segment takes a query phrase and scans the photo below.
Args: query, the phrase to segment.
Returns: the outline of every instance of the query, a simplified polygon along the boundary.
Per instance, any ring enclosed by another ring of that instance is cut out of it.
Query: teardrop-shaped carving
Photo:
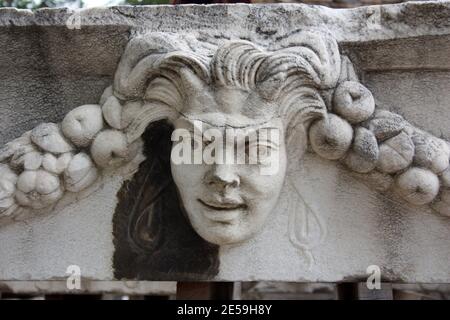
[[[310,268],[313,262],[313,257],[310,251],[322,243],[326,235],[326,226],[322,219],[304,199],[303,197],[292,181],[288,178],[290,187],[290,191],[292,195],[289,199],[290,203],[289,208],[289,215],[288,228],[289,238],[292,244],[301,251],[301,253],[305,255],[306,263]]]

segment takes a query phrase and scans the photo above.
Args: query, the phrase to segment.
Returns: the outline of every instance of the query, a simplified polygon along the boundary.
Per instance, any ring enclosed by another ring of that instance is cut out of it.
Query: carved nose
[[[207,180],[209,185],[221,189],[228,187],[235,188],[240,185],[240,179],[234,169],[232,165],[222,164],[215,165],[211,169],[208,174]]]

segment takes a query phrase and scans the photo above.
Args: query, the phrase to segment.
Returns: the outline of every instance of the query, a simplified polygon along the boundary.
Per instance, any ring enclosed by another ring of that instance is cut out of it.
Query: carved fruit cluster
[[[370,91],[357,81],[343,81],[337,87],[333,95],[332,111],[326,117],[315,122],[310,127],[309,136],[312,149],[323,158],[342,161],[349,169],[359,173],[368,173],[375,170],[392,177],[393,185],[401,197],[410,203],[416,205],[423,205],[433,202],[433,207],[442,214],[450,216],[450,170],[449,166],[450,150],[450,145],[446,142],[412,126],[399,115],[385,110],[376,110],[374,99]]]
[[[138,153],[138,141],[128,145],[125,134],[119,130],[124,123],[117,120],[116,111],[120,108],[119,116],[121,116],[121,106],[119,102],[112,94],[112,90],[108,88],[101,100],[102,105],[84,105],[76,108],[68,113],[60,124],[50,123],[44,123],[7,144],[0,152],[0,217],[12,216],[22,209],[41,209],[51,206],[61,199],[65,192],[79,192],[89,187],[96,181],[100,174],[99,170],[108,167],[114,168],[131,160]]]

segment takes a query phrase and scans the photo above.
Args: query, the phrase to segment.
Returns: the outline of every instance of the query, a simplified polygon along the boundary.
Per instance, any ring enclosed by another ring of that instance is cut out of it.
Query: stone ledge
[[[303,27],[312,27],[332,31],[337,40],[349,42],[381,40],[385,39],[415,37],[425,35],[441,35],[450,33],[450,1],[431,1],[429,2],[411,2],[389,5],[380,5],[363,7],[352,9],[333,9],[325,7],[300,4],[250,4],[210,5],[181,5],[175,6],[167,5],[145,6],[119,6],[107,8],[91,8],[78,11],[82,18],[82,26],[126,26],[137,30],[142,29],[149,31],[183,31],[209,29],[228,26],[232,26],[228,33],[238,30],[245,30],[258,33],[262,35],[281,33],[286,29],[290,30]],[[0,27],[53,26],[65,26],[67,20],[75,11],[68,9],[42,9],[35,11],[0,8]],[[169,18],[173,15],[176,20]]]

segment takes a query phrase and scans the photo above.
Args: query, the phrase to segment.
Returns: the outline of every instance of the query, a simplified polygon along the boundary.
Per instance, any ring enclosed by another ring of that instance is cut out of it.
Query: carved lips
[[[205,208],[210,209],[205,211],[205,216],[211,220],[218,222],[224,222],[222,223],[230,222],[238,217],[241,211],[247,209],[247,205],[241,202],[232,199],[228,199],[219,202],[215,201],[204,201],[198,198],[198,200]]]

